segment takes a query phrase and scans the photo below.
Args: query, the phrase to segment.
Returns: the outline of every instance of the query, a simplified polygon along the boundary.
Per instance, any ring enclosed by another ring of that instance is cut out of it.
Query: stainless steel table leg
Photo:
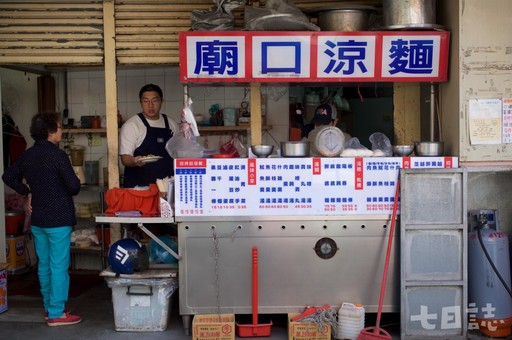
[[[185,334],[185,335],[190,336],[191,334],[190,330],[191,326],[192,319],[192,315],[182,315],[182,322]]]

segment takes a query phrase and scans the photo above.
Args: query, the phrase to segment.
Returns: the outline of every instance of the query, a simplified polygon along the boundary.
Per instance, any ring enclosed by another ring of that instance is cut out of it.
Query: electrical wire
[[[491,258],[484,244],[482,239],[480,229],[482,228],[477,228],[477,233],[479,242],[485,255],[489,262],[492,268],[507,291],[510,296],[512,297],[512,292],[510,288],[505,281],[499,272]]]

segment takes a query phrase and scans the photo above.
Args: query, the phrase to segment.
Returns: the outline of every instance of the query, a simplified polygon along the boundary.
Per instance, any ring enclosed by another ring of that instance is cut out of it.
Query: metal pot
[[[415,142],[415,154],[418,156],[428,156],[432,157],[437,156],[442,156],[444,151],[444,143],[442,142]]]
[[[390,29],[409,28],[422,27],[427,28],[435,25],[436,21],[436,0],[383,0],[383,22],[384,26]]]
[[[280,145],[281,157],[308,157],[310,150],[310,141],[288,141],[286,142],[281,142]]]
[[[354,5],[352,6],[338,6],[324,7],[312,10],[313,11],[318,13],[318,25],[322,31],[364,31],[368,30],[369,15],[370,11],[377,10],[370,6],[360,6]]]

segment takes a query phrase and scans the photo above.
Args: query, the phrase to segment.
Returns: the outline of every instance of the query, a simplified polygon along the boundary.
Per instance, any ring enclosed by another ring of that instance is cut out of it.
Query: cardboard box
[[[231,340],[235,339],[235,314],[210,314],[208,315],[195,315],[192,324],[192,339],[195,340]]]
[[[0,313],[6,312],[8,308],[7,293],[7,269],[9,265],[6,263],[0,263]]]
[[[299,313],[288,313],[288,340],[331,340],[331,326],[327,324],[324,325],[322,330],[319,330],[317,324],[312,322],[292,322],[291,319],[296,316],[301,314]]]

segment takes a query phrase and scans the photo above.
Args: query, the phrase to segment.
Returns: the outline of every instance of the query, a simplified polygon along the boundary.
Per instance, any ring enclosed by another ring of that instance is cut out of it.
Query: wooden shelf
[[[246,132],[250,131],[251,128],[250,125],[236,126],[204,126],[198,125],[198,128],[199,132],[211,133],[232,132],[237,132],[241,131]],[[261,130],[267,130],[272,129],[272,125],[263,125]]]
[[[106,128],[63,128],[63,133],[76,134],[88,134],[93,133],[106,134]]]

